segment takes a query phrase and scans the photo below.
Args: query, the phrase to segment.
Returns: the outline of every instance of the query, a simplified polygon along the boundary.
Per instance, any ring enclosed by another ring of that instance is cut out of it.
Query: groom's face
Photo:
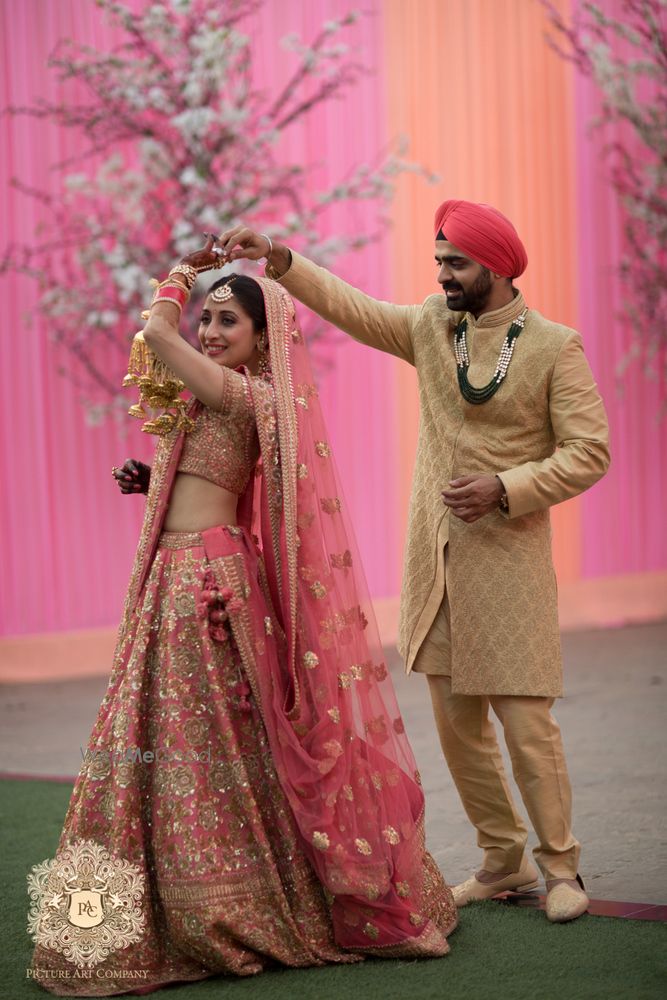
[[[493,286],[493,276],[488,269],[474,261],[452,244],[444,240],[437,240],[435,244],[435,259],[439,267],[437,279],[445,294],[449,308],[455,311],[467,311],[476,316],[486,308]]]

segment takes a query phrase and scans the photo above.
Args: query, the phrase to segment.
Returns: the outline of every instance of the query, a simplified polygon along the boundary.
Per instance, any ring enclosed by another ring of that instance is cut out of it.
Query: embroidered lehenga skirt
[[[72,795],[59,848],[81,841],[91,841],[134,866],[143,881],[141,926],[135,934],[117,936],[108,957],[75,977],[76,964],[65,957],[55,914],[51,946],[36,945],[32,967],[50,972],[37,977],[45,988],[60,995],[113,995],[171,982],[196,980],[219,974],[251,975],[274,963],[294,967],[359,960],[335,944],[327,896],[302,851],[294,820],[273,766],[250,664],[254,652],[281,642],[280,628],[272,615],[254,543],[241,527],[219,528],[220,557],[209,561],[198,534],[163,533],[133,625],[120,638],[113,670]],[[432,916],[445,933],[456,923],[449,896],[437,898],[430,899]],[[86,934],[77,927],[71,936]]]

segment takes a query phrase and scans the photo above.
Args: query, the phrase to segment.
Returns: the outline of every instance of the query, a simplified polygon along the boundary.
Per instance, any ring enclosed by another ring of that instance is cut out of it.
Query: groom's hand
[[[489,513],[498,509],[498,505],[503,492],[501,481],[495,476],[464,476],[449,482],[449,489],[442,492],[443,502],[452,512],[456,516],[467,523],[472,523]]]
[[[223,250],[223,259],[225,263],[244,258],[257,261],[265,257],[278,274],[283,274],[290,268],[291,256],[289,249],[281,243],[270,241],[266,235],[254,231],[248,227],[241,225],[221,233],[216,242],[217,246]]]

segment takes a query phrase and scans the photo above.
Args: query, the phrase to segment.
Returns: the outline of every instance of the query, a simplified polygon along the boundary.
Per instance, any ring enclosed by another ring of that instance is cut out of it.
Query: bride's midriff
[[[236,525],[238,496],[228,490],[200,477],[186,473],[178,473],[174,482],[170,501],[163,526],[166,531],[200,531],[222,524]]]

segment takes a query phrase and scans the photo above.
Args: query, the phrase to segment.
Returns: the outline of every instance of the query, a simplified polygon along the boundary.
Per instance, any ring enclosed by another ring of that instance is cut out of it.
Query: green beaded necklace
[[[489,400],[497,391],[505,377],[512,357],[516,340],[524,327],[527,310],[526,307],[510,326],[502,346],[494,374],[490,381],[484,386],[480,388],[472,386],[468,379],[467,373],[470,363],[467,346],[467,320],[465,316],[458,325],[454,335],[454,347],[459,387],[462,395],[470,404],[480,404]]]

